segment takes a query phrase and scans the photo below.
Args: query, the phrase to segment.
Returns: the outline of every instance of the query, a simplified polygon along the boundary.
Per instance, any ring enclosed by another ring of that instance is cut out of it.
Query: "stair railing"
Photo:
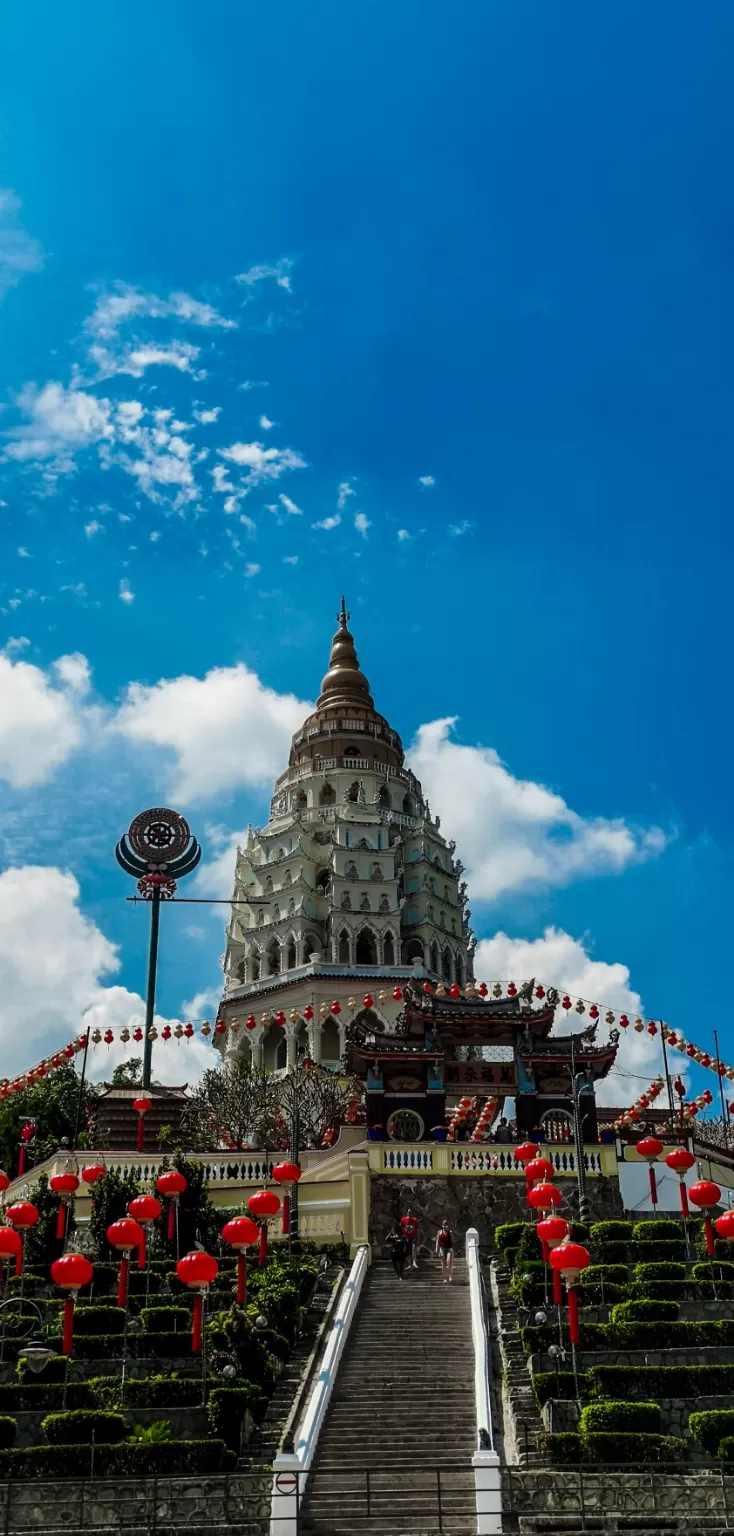
[[[501,1486],[499,1460],[494,1444],[490,1390],[490,1353],[487,1308],[480,1263],[479,1236],[476,1229],[470,1228],[466,1234],[466,1256],[469,1284],[472,1335],[474,1350],[474,1385],[476,1424],[476,1447],[472,1460],[474,1470],[477,1524],[477,1536],[498,1536],[502,1529]]]

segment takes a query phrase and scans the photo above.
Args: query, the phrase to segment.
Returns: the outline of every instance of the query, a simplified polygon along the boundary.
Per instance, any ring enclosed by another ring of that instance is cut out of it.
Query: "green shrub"
[[[730,1464],[734,1461],[734,1436],[727,1436],[720,1441],[717,1454],[719,1459]]]
[[[631,1299],[616,1304],[612,1309],[611,1320],[612,1324],[631,1322],[641,1322],[671,1320],[676,1319],[679,1315],[679,1303],[674,1300],[646,1299]]]
[[[151,1357],[180,1359],[191,1354],[191,1334],[182,1332],[166,1333],[144,1333],[127,1337],[127,1355],[140,1359]],[[123,1341],[120,1335],[103,1334],[75,1337],[74,1346],[75,1357],[80,1360],[95,1360],[120,1359],[122,1355]],[[59,1340],[50,1340],[52,1344],[58,1344]]]
[[[687,1275],[686,1264],[679,1262],[637,1262],[633,1269],[633,1280],[642,1284],[649,1282],[666,1281],[685,1281]]]
[[[125,1310],[119,1307],[88,1304],[75,1307],[74,1322],[75,1336],[101,1335],[118,1335],[123,1333],[125,1324]]]
[[[237,1455],[227,1449],[223,1440],[208,1439],[196,1441],[173,1441],[160,1445],[138,1445],[127,1443],[88,1445],[84,1444],[39,1446],[21,1450],[16,1449],[0,1452],[0,1477],[32,1481],[42,1478],[56,1479],[66,1477],[82,1478],[89,1476],[93,1454],[95,1475],[100,1476],[125,1476],[134,1480],[150,1475],[173,1476],[187,1476],[234,1470]]]
[[[44,1386],[65,1382],[68,1372],[68,1360],[64,1355],[58,1353],[49,1359],[44,1368]],[[19,1359],[16,1363],[16,1375],[21,1383],[32,1384],[37,1382],[37,1378],[30,1370],[25,1359]]]
[[[561,1432],[542,1435],[541,1445],[547,1452],[551,1464],[558,1466],[579,1464],[584,1458],[584,1449],[580,1434],[572,1432]]]
[[[576,1378],[572,1371],[549,1371],[533,1373],[532,1382],[538,1406],[542,1408],[550,1400],[561,1400],[566,1401],[575,1400],[577,1395]],[[583,1396],[588,1395],[586,1374],[581,1371],[578,1375],[578,1393]]]
[[[261,1417],[265,1404],[265,1398],[259,1388],[249,1382],[238,1386],[216,1388],[210,1392],[208,1406],[208,1415],[212,1433],[222,1438],[231,1450],[239,1452],[242,1419],[247,1409],[257,1418]]]
[[[17,1435],[17,1423],[14,1417],[3,1415],[0,1418],[0,1450],[4,1450],[12,1445]]]
[[[673,1240],[679,1242],[683,1239],[684,1233],[679,1221],[661,1218],[644,1220],[635,1223],[632,1230],[632,1237],[634,1241],[643,1243]]]
[[[123,1402],[126,1406],[142,1408],[165,1408],[197,1406],[201,1402],[202,1386],[200,1377],[181,1378],[175,1375],[169,1376],[159,1375],[141,1379],[131,1378],[126,1379]]]
[[[734,1284],[734,1263],[716,1261],[704,1263],[700,1262],[694,1264],[692,1268],[692,1278],[698,1282],[710,1282],[712,1277],[712,1271],[715,1272],[715,1279]]]
[[[721,1440],[728,1436],[734,1436],[734,1409],[721,1409],[692,1413],[689,1418],[689,1432],[711,1456],[716,1456]]]
[[[582,1322],[580,1329],[580,1348],[585,1351],[680,1350],[734,1345],[734,1318],[701,1321],[620,1322],[607,1324]],[[551,1324],[542,1327],[530,1326],[523,1329],[521,1335],[524,1348],[527,1354],[545,1351],[557,1338],[557,1331]],[[567,1339],[567,1330],[564,1325],[563,1334]]]
[[[593,1365],[586,1372],[591,1395],[597,1398],[651,1399],[688,1398],[734,1393],[734,1365],[692,1366],[673,1365],[661,1366]]]
[[[146,1425],[140,1424],[135,1424],[129,1436],[129,1440],[134,1444],[155,1445],[169,1443],[172,1439],[172,1434],[170,1421],[163,1419],[158,1419]]]
[[[592,1224],[589,1229],[589,1236],[593,1247],[610,1242],[619,1243],[625,1245],[631,1241],[633,1228],[631,1222],[622,1220],[604,1220]]]
[[[156,1306],[144,1307],[141,1311],[140,1315],[145,1331],[151,1333],[160,1334],[166,1332],[185,1332],[190,1333],[192,1324],[191,1312],[188,1308],[181,1306],[168,1305],[164,1306]]]
[[[627,1266],[623,1264],[591,1264],[580,1274],[580,1285],[583,1289],[586,1285],[599,1283],[603,1280],[605,1285],[609,1283],[622,1286],[627,1284],[629,1276]]]
[[[520,1240],[528,1224],[524,1222],[511,1222],[498,1225],[494,1230],[494,1240],[495,1246],[504,1252],[509,1248],[519,1247]]]
[[[534,1227],[527,1226],[522,1234],[515,1258],[514,1268],[526,1268],[528,1261],[542,1262],[542,1248]]]
[[[91,1444],[93,1440],[106,1444],[113,1444],[123,1439],[126,1428],[124,1416],[118,1413],[95,1409],[86,1409],[48,1414],[42,1422],[41,1428],[49,1444],[77,1446]]]
[[[633,1282],[631,1289],[631,1298],[643,1300],[668,1300],[677,1302],[685,1297],[687,1283],[683,1281],[667,1280],[652,1280],[643,1282]]]
[[[687,1448],[686,1441],[680,1437],[657,1434],[628,1434],[597,1432],[584,1436],[582,1441],[587,1461],[628,1466],[655,1463],[673,1463],[679,1466],[686,1460]]]
[[[734,1285],[720,1281],[712,1282],[699,1281],[692,1289],[697,1299],[704,1300],[730,1300],[734,1295]]]
[[[653,1250],[658,1257],[658,1261],[682,1261],[686,1259],[687,1251],[684,1237],[681,1236],[675,1240],[656,1240],[653,1245],[652,1238],[648,1241],[636,1240],[632,1246],[632,1252],[636,1255],[642,1255]]]
[[[36,1384],[0,1384],[0,1413],[5,1411],[20,1412],[49,1411],[62,1408],[64,1389],[63,1383],[52,1384],[44,1382]],[[93,1407],[95,1400],[89,1384],[85,1382],[70,1382],[66,1390],[67,1407],[72,1409],[76,1408]]]
[[[592,1254],[597,1263],[605,1265],[626,1265],[627,1255],[627,1244],[623,1242],[614,1242],[610,1241],[592,1244]]]
[[[642,1401],[612,1401],[590,1403],[582,1408],[579,1425],[579,1432],[582,1437],[596,1433],[630,1435],[637,1434],[660,1434],[661,1412],[658,1403]]]

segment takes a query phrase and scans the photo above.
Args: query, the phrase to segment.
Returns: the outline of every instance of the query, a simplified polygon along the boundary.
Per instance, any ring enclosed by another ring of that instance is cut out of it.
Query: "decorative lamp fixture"
[[[145,1239],[143,1230],[136,1220],[123,1218],[111,1224],[106,1233],[108,1244],[121,1252],[117,1305],[124,1308],[127,1303],[128,1288],[129,1254],[135,1247],[139,1250]]]
[[[51,1264],[51,1277],[57,1285],[68,1293],[64,1305],[62,1339],[62,1355],[70,1356],[73,1349],[73,1326],[75,1301],[79,1290],[90,1283],[94,1273],[92,1264],[80,1253],[68,1252]]]
[[[144,1194],[136,1197],[128,1204],[128,1214],[141,1225],[143,1233],[143,1240],[138,1250],[138,1268],[144,1268],[146,1263],[146,1246],[145,1229],[159,1218],[162,1213],[162,1207],[160,1201],[153,1196]]]
[[[661,1156],[664,1150],[662,1142],[655,1137],[649,1136],[641,1139],[637,1144],[637,1152],[644,1160],[648,1162],[650,1191],[653,1208],[657,1208],[657,1188],[654,1164]]]
[[[514,1152],[514,1159],[525,1168],[528,1163],[537,1157],[538,1151],[537,1145],[532,1142],[524,1142],[515,1147]],[[530,1187],[530,1180],[527,1180],[528,1188]]]
[[[137,1098],[133,1102],[133,1107],[138,1116],[137,1135],[137,1152],[142,1153],[144,1149],[144,1117],[148,1113],[152,1106],[152,1102],[148,1097],[142,1096]]]
[[[578,1310],[577,1288],[580,1272],[589,1265],[590,1257],[588,1250],[581,1245],[570,1241],[564,1241],[550,1253],[550,1263],[553,1270],[557,1270],[564,1278],[567,1290],[569,1330],[572,1345],[577,1346],[580,1341]]]
[[[16,1256],[16,1275],[22,1275],[24,1262],[25,1238],[26,1232],[38,1223],[40,1214],[36,1206],[29,1202],[22,1201],[9,1206],[5,1214],[7,1222],[19,1232],[21,1247],[20,1254]]]
[[[106,1176],[107,1170],[103,1164],[90,1164],[81,1169],[81,1178],[84,1183],[91,1188],[101,1179]]]
[[[19,1233],[9,1226],[1,1226],[0,1231],[0,1265],[13,1260],[15,1261],[15,1275],[20,1275],[22,1268],[22,1241]]]
[[[696,1160],[694,1155],[685,1147],[678,1147],[671,1150],[665,1157],[666,1165],[674,1172],[678,1174],[680,1182],[680,1201],[683,1218],[689,1218],[689,1208],[685,1180],[685,1175],[695,1164]]]
[[[281,1202],[279,1198],[273,1191],[262,1190],[254,1193],[248,1200],[248,1207],[254,1217],[261,1221],[258,1266],[263,1267],[266,1261],[267,1253],[268,1219],[276,1215],[280,1209]]]
[[[194,1250],[179,1260],[176,1266],[176,1272],[180,1281],[195,1292],[192,1323],[192,1353],[200,1353],[202,1348],[203,1322],[203,1296],[208,1286],[217,1278],[219,1266],[215,1258],[200,1250]]]
[[[52,1176],[49,1179],[49,1186],[52,1191],[59,1196],[59,1206],[57,1215],[56,1236],[57,1240],[64,1240],[66,1232],[68,1210],[73,1196],[79,1186],[79,1178],[69,1170]]]
[[[177,1170],[173,1169],[161,1174],[156,1181],[156,1188],[161,1195],[169,1199],[167,1227],[167,1241],[173,1241],[175,1235],[177,1207],[180,1195],[187,1189],[187,1181],[184,1175]]]
[[[721,1197],[721,1191],[718,1185],[710,1181],[703,1180],[695,1183],[690,1187],[688,1194],[690,1201],[705,1212],[704,1221],[704,1230],[707,1254],[710,1259],[715,1256],[715,1240],[709,1209],[717,1204]]]
[[[38,1375],[45,1367],[55,1351],[39,1341],[31,1339],[28,1343],[18,1350],[18,1359],[24,1359],[33,1375]]]
[[[528,1192],[528,1202],[533,1210],[544,1212],[548,1211],[560,1205],[562,1198],[560,1190],[553,1184],[542,1182],[532,1186]]]
[[[282,1204],[282,1234],[288,1236],[290,1232],[290,1187],[301,1179],[302,1171],[300,1167],[296,1162],[287,1161],[273,1167],[272,1172],[272,1178],[279,1184],[285,1186]]]
[[[246,1305],[246,1248],[257,1242],[259,1238],[258,1224],[247,1217],[239,1216],[226,1223],[222,1231],[222,1237],[227,1244],[236,1250],[238,1255],[236,1300],[239,1305]]]
[[[543,1261],[548,1264],[550,1253],[563,1242],[570,1237],[571,1229],[565,1218],[556,1215],[547,1217],[536,1224],[536,1233],[541,1243]],[[553,1269],[553,1301],[555,1305],[560,1306],[562,1300],[560,1271]]]
[[[365,1009],[370,1010],[374,1007],[374,999],[372,995],[368,992],[364,997],[363,1002]]]
[[[555,1179],[555,1169],[553,1165],[547,1158],[535,1157],[525,1164],[525,1173],[528,1184]]]

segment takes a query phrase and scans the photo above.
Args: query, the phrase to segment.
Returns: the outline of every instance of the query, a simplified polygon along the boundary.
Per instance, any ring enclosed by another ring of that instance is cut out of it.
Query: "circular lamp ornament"
[[[203,1322],[203,1303],[204,1293],[208,1287],[217,1278],[219,1266],[215,1258],[200,1250],[194,1250],[179,1260],[176,1266],[177,1275],[180,1281],[195,1292],[192,1323],[192,1353],[200,1353],[202,1348]]]
[[[260,1230],[256,1222],[245,1216],[239,1216],[226,1223],[222,1231],[223,1240],[236,1251],[238,1256],[236,1301],[239,1305],[246,1305],[246,1248],[258,1242]]]
[[[146,1244],[145,1231],[146,1227],[156,1221],[162,1212],[161,1203],[153,1196],[144,1194],[133,1199],[128,1206],[128,1212],[131,1217],[140,1224],[143,1231],[143,1240],[138,1249],[138,1268],[144,1268],[146,1261]]]
[[[19,1232],[21,1246],[20,1255],[16,1259],[16,1274],[21,1275],[23,1271],[26,1232],[38,1223],[40,1214],[36,1206],[29,1202],[22,1201],[9,1206],[5,1213],[6,1221]]]
[[[282,1222],[281,1231],[284,1236],[288,1236],[290,1232],[290,1215],[291,1199],[289,1189],[301,1179],[302,1170],[296,1162],[286,1161],[273,1167],[272,1172],[272,1178],[279,1184],[285,1186],[282,1204]]]
[[[106,1176],[107,1168],[102,1164],[92,1164],[85,1167],[81,1170],[81,1178],[84,1183],[92,1188],[98,1181]]]
[[[550,1183],[542,1182],[532,1186],[528,1192],[528,1202],[533,1210],[537,1210],[543,1212],[548,1211],[560,1205],[562,1198],[561,1193],[557,1187]]]
[[[91,1282],[94,1273],[92,1264],[80,1253],[68,1252],[51,1264],[51,1277],[57,1285],[68,1293],[64,1304],[62,1338],[62,1355],[70,1356],[73,1349],[73,1326],[75,1302],[79,1289]]]
[[[73,1172],[68,1171],[53,1175],[49,1179],[49,1186],[52,1191],[59,1196],[59,1206],[57,1215],[56,1236],[57,1240],[63,1241],[66,1235],[67,1215],[74,1194],[79,1186],[79,1179]]]
[[[9,1226],[1,1226],[0,1231],[0,1266],[5,1263],[14,1260],[16,1275],[20,1275],[22,1268],[22,1240],[18,1232]]]
[[[565,1241],[550,1253],[550,1266],[562,1275],[566,1282],[570,1340],[575,1347],[580,1341],[578,1314],[577,1286],[580,1272],[589,1265],[590,1257],[588,1250],[581,1245],[570,1241]]]
[[[637,1144],[637,1152],[648,1164],[651,1201],[654,1208],[657,1208],[657,1188],[654,1164],[661,1156],[664,1150],[662,1142],[657,1137],[649,1136],[641,1139]]]
[[[553,1165],[548,1159],[541,1157],[534,1157],[525,1164],[525,1174],[529,1185],[539,1182],[553,1180],[555,1176],[555,1169]]]
[[[571,1227],[565,1218],[556,1215],[547,1217],[536,1224],[536,1233],[541,1243],[543,1261],[548,1264],[550,1253],[571,1235]],[[562,1300],[560,1272],[554,1269],[552,1273],[553,1279],[553,1301],[555,1305],[560,1306]]]
[[[715,1241],[712,1223],[708,1210],[719,1202],[721,1195],[720,1187],[711,1181],[702,1180],[693,1184],[688,1191],[690,1201],[705,1212],[704,1221],[704,1230],[707,1254],[710,1259],[715,1256]]]
[[[280,1209],[281,1202],[278,1196],[271,1191],[261,1190],[253,1194],[248,1201],[248,1207],[253,1216],[261,1220],[258,1262],[259,1267],[263,1267],[266,1261],[267,1255],[268,1219],[276,1215]]]
[[[187,1189],[187,1181],[184,1175],[177,1170],[173,1169],[160,1174],[156,1182],[156,1188],[160,1194],[169,1199],[167,1227],[167,1241],[173,1241],[175,1234],[177,1209],[180,1196]]]
[[[128,1288],[129,1254],[134,1248],[138,1248],[145,1241],[143,1229],[134,1219],[123,1218],[111,1224],[106,1234],[109,1245],[121,1252],[117,1305],[124,1308],[127,1303]]]
[[[695,1165],[696,1158],[686,1147],[676,1147],[669,1152],[665,1158],[666,1165],[674,1172],[678,1174],[680,1182],[680,1201],[683,1218],[689,1218],[689,1208],[685,1180],[686,1173]]]
[[[533,1142],[528,1141],[520,1144],[514,1148],[514,1156],[516,1161],[520,1163],[523,1167],[533,1159],[537,1157],[538,1151],[537,1145]]]
[[[4,1171],[0,1170],[0,1197],[8,1189],[10,1182],[10,1178]]]
[[[717,1234],[720,1238],[729,1242],[734,1242],[734,1210],[729,1210],[716,1219],[715,1224],[715,1229]]]
[[[141,1096],[136,1098],[133,1102],[133,1107],[138,1116],[137,1135],[137,1152],[142,1153],[144,1149],[144,1117],[148,1113],[152,1106],[152,1101],[147,1096]]]

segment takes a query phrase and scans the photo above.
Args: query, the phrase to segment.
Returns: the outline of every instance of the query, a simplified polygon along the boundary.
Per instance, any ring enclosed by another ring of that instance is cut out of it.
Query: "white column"
[[[287,1065],[289,1069],[296,1067],[298,1059],[297,1038],[298,1025],[288,1022],[285,1027],[287,1048]]]
[[[310,1050],[312,1060],[317,1063],[320,1063],[322,1059],[322,1024],[320,1019],[314,1018],[309,1024],[308,1028],[309,1032]]]
[[[257,1025],[255,1029],[251,1032],[251,1039],[252,1061],[254,1067],[261,1071],[263,1064],[263,1044],[265,1031],[263,1025]]]

